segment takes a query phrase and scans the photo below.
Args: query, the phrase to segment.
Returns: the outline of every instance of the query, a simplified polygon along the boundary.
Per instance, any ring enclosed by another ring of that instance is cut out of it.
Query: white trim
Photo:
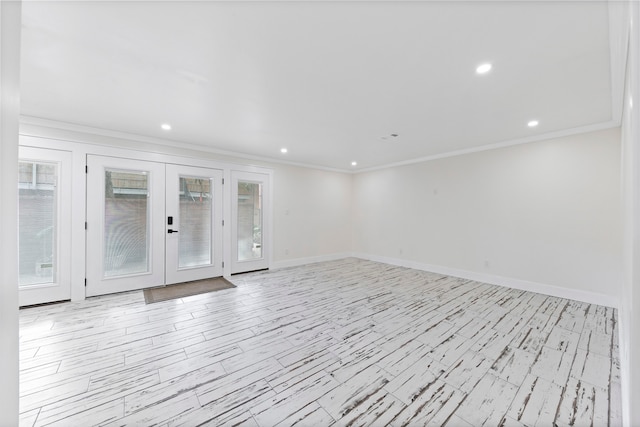
[[[338,260],[351,257],[424,271],[432,272],[476,281],[484,283],[537,293],[567,299],[610,307],[618,308],[619,302],[617,298],[603,294],[587,291],[566,288],[523,280],[481,273],[441,266],[394,258],[362,253],[336,253],[332,254],[272,262],[272,269],[280,269],[321,262]]]
[[[116,157],[172,164],[179,164],[200,167],[218,169],[230,168],[244,171],[267,174],[273,170],[263,166],[249,165],[212,157],[192,155],[178,155],[166,152],[160,152],[150,147],[130,148],[132,140],[122,141],[127,143],[127,146],[111,145],[89,141],[85,142],[75,138],[64,139],[20,134],[20,146],[27,146],[45,148],[52,148],[61,150],[82,152],[84,156],[88,154],[110,157]]]
[[[630,28],[630,22],[628,18],[630,6],[628,2],[608,1],[609,36],[610,66],[612,115],[613,121],[621,124],[622,120],[625,91],[625,84],[627,57]]]
[[[361,169],[356,171],[351,172],[355,174],[380,170],[419,163],[445,158],[469,154],[496,149],[553,139],[579,134],[619,127],[620,123],[613,120],[606,122],[548,133],[524,138],[510,140],[464,149],[451,151],[429,156],[391,163],[384,165]]]
[[[355,170],[329,167],[299,162],[294,162],[272,157],[260,156],[218,149],[213,147],[172,140],[150,137],[56,121],[28,116],[21,116],[20,127],[20,134],[24,136],[52,139],[113,147],[122,146],[133,141],[146,146],[138,151],[153,152],[158,152],[158,148],[165,147],[172,149],[181,149],[230,157],[230,162],[247,160],[267,163],[288,165],[326,171],[350,174],[357,174],[440,159],[513,146],[613,128],[620,126],[620,117],[605,122],[547,133],[523,138],[513,139],[459,150],[449,151],[437,154]]]
[[[640,80],[639,76],[640,64],[640,4],[636,1],[630,1],[627,17],[629,29],[629,38],[627,47],[626,80],[624,114],[622,130],[623,156],[624,244],[624,265],[625,277],[621,294],[621,308],[619,312],[619,341],[622,412],[623,426],[640,426],[640,410],[637,405],[640,395],[640,370],[638,364],[640,357],[640,332],[637,328],[640,318],[640,294],[638,286],[640,279],[640,184],[640,108]]]
[[[18,200],[17,195],[18,173],[18,146],[20,99],[20,73],[21,17],[22,5],[20,1],[0,1],[0,183],[0,268],[0,348],[2,348],[2,362],[0,366],[0,376],[2,383],[0,390],[0,426],[14,426],[19,424],[19,359],[18,272],[18,234],[17,230],[18,218]]]
[[[271,269],[280,269],[299,266],[309,264],[328,261],[333,261],[353,257],[354,255],[350,253],[335,253],[331,254],[309,257],[286,260],[273,262]]]
[[[566,288],[518,279],[469,271],[453,268],[428,264],[412,261],[361,253],[356,253],[351,256],[363,259],[430,272],[477,281],[484,283],[532,292],[594,304],[618,308],[619,302],[617,298],[611,296],[593,292]]]
[[[260,156],[214,148],[214,147],[172,140],[150,137],[123,132],[85,126],[28,116],[21,116],[20,127],[20,134],[25,136],[40,137],[92,144],[116,146],[123,141],[134,141],[138,143],[196,151],[225,156],[241,160],[251,160],[269,163],[282,164],[340,173],[354,173],[348,170],[298,162],[289,161],[272,157]],[[63,131],[60,135],[52,136],[52,131]]]
[[[223,179],[224,184],[222,185],[223,197],[223,218],[226,224],[222,227],[223,239],[223,246],[222,250],[223,262],[223,267],[222,271],[223,277],[228,279],[231,275],[231,243],[232,239],[231,226],[231,217],[232,213],[230,200],[232,202],[231,168],[225,168],[223,171]],[[273,181],[272,176],[270,178],[271,182]],[[272,174],[272,170],[268,173]]]
[[[624,307],[621,307],[618,312],[619,326],[618,336],[619,340],[620,376],[621,396],[622,425],[626,427],[632,427],[631,422],[631,408],[632,404],[631,400],[631,386],[630,379],[631,371],[630,367],[632,362],[629,356],[629,348],[632,340],[631,336],[632,332],[627,326],[626,317],[624,313]]]

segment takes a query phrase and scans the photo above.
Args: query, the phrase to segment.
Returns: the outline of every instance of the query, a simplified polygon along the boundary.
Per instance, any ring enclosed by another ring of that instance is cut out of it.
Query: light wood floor
[[[598,306],[356,259],[348,259],[287,269],[233,276],[237,288],[145,306],[142,291],[21,310],[21,426],[42,425],[88,426],[92,425],[189,426],[205,425],[286,426],[370,425],[375,426],[447,425],[451,426],[620,425],[620,383],[616,310]]]

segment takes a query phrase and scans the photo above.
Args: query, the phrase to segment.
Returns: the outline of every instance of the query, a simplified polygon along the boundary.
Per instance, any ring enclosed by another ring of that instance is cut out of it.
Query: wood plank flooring
[[[617,313],[615,309],[351,258],[299,267],[232,276],[237,288],[145,306],[142,291],[93,298],[81,301],[20,310],[20,426],[188,426],[211,425],[258,426],[503,426],[619,426],[621,422]]]

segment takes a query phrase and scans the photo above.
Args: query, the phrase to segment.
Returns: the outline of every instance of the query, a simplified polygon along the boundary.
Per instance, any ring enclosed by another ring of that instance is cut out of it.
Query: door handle
[[[178,233],[178,230],[168,229],[168,232],[169,234],[174,233]]]

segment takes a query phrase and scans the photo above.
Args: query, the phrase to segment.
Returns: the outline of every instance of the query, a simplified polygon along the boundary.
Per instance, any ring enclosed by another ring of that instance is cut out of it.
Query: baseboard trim
[[[335,253],[325,255],[293,259],[273,262],[270,269],[279,269],[293,267],[320,262],[330,261],[353,257],[398,266],[437,273],[515,289],[527,291],[594,304],[615,308],[619,308],[619,302],[617,298],[607,295],[589,291],[579,290],[501,276],[482,273],[406,260],[364,253]]]
[[[631,406],[634,404],[628,400],[632,392],[630,379],[631,377],[630,367],[632,363],[629,358],[629,342],[626,338],[630,336],[630,328],[627,321],[631,317],[627,315],[625,304],[620,304],[618,311],[618,338],[620,365],[621,401],[623,426],[631,426]]]
[[[270,269],[279,269],[293,267],[320,262],[331,261],[338,260],[354,256],[350,253],[336,253],[334,254],[330,254],[311,257],[298,258],[287,260],[272,262]]]
[[[518,279],[511,278],[434,265],[411,261],[363,253],[353,253],[351,256],[358,258],[399,266],[442,274],[510,288],[533,292],[551,296],[563,298],[610,307],[618,308],[619,304],[618,299],[611,296],[593,292],[566,288]]]

